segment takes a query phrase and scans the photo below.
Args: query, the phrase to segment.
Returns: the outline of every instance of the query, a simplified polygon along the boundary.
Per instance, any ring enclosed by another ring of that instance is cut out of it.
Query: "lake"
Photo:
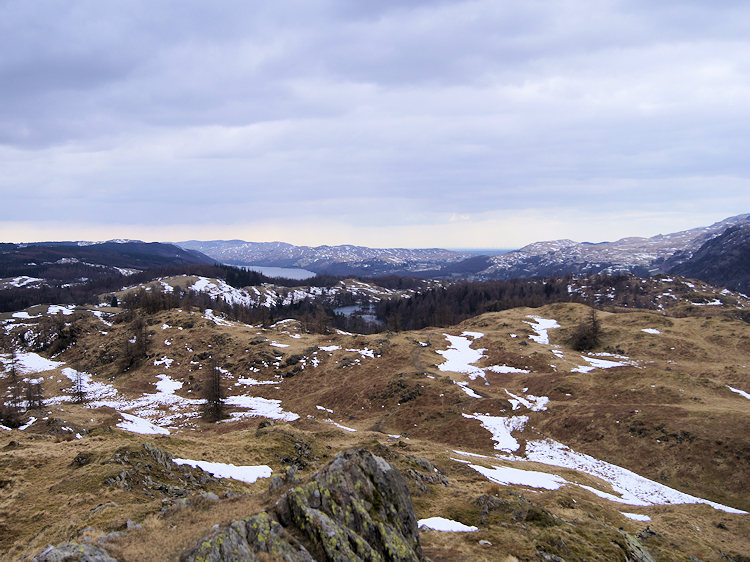
[[[258,272],[269,277],[281,277],[289,279],[302,280],[311,278],[317,275],[316,273],[311,271],[299,268],[287,268],[271,266],[262,266],[252,265],[234,266],[243,269]]]
[[[369,322],[377,324],[383,324],[374,313],[374,309],[370,306],[356,305],[349,305],[347,306],[339,307],[334,309],[334,312],[348,317],[353,315],[357,315]]]

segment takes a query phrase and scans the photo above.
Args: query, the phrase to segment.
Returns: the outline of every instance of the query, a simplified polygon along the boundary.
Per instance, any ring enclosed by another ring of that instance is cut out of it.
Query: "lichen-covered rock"
[[[131,490],[138,490],[150,497],[164,496],[174,498],[186,497],[191,491],[201,490],[210,484],[219,484],[218,480],[203,470],[185,465],[176,465],[172,460],[172,456],[167,452],[148,442],[141,447],[123,447],[114,454],[108,463],[122,465],[126,467],[116,475],[103,480],[105,485]]]
[[[106,550],[97,546],[72,542],[67,542],[54,547],[51,546],[33,558],[34,562],[117,562],[117,559],[112,557]]]
[[[423,560],[417,522],[407,484],[399,472],[384,460],[365,450],[356,449],[341,453],[306,484],[291,489],[280,498],[273,509],[250,518],[234,522],[230,526],[218,529],[199,543],[183,560],[254,560],[269,554],[275,558],[291,561],[323,560],[340,561],[360,560],[411,561]]]
[[[314,560],[307,550],[276,521],[266,511],[257,515],[231,523],[228,527],[219,528],[210,535],[203,538],[197,546],[187,554],[183,556],[183,560],[213,562],[235,560],[251,561],[268,560],[268,556],[288,562],[310,562]]]
[[[623,533],[628,561],[631,562],[654,562],[654,559],[644,545],[640,541],[638,538],[628,533]]]

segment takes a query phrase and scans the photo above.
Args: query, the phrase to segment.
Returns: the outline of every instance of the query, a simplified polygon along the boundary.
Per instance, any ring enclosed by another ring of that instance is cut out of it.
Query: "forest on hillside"
[[[273,306],[250,306],[233,303],[199,292],[177,288],[168,293],[158,288],[133,290],[122,302],[115,303],[130,311],[141,310],[148,314],[171,308],[213,309],[236,321],[267,324],[286,318],[298,318],[310,331],[321,332],[336,329],[359,333],[372,333],[386,330],[397,331],[418,329],[430,326],[449,326],[479,314],[522,306],[537,307],[556,302],[589,302],[571,287],[574,283],[587,286],[593,294],[616,293],[619,305],[647,309],[652,305],[638,277],[627,275],[603,275],[575,276],[571,274],[543,279],[516,279],[505,281],[466,281],[431,283],[422,279],[394,276],[375,278],[358,278],[363,282],[388,290],[410,291],[408,297],[375,298],[344,291],[324,299],[311,296],[294,303],[284,305],[280,300]],[[55,264],[41,286],[11,287],[0,291],[0,312],[21,310],[37,304],[98,304],[101,296],[170,276],[187,275],[221,279],[231,286],[237,288],[267,284],[277,287],[298,287],[300,280],[267,277],[260,273],[227,265],[181,265],[155,268],[129,275],[98,269],[96,278],[84,279],[91,267],[83,263]],[[332,287],[343,281],[342,277],[319,275],[305,281],[305,286]],[[357,305],[369,314],[336,314],[337,307]]]

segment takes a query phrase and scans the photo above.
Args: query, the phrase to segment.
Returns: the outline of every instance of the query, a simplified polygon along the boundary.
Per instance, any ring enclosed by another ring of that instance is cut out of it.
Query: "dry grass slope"
[[[247,465],[268,464],[276,475],[309,476],[342,449],[360,445],[385,458],[406,474],[419,518],[442,516],[480,527],[476,533],[453,534],[422,530],[424,552],[433,560],[536,560],[544,553],[570,560],[626,560],[629,537],[635,536],[658,560],[683,560],[692,555],[702,560],[739,559],[750,552],[750,516],[728,513],[701,504],[634,506],[610,501],[571,484],[555,490],[494,484],[459,459],[483,466],[512,466],[557,474],[572,482],[612,491],[606,482],[576,471],[497,458],[491,433],[463,414],[526,415],[530,419],[523,430],[514,432],[522,456],[527,441],[551,438],[574,449],[690,494],[750,512],[750,402],[726,386],[750,391],[750,326],[719,306],[667,316],[658,312],[615,310],[599,312],[603,336],[595,358],[628,363],[618,367],[576,372],[589,363],[568,346],[571,333],[590,312],[584,305],[559,304],[536,309],[517,309],[481,315],[452,328],[362,336],[306,333],[298,322],[287,322],[268,328],[216,321],[198,312],[172,310],[145,317],[147,347],[135,366],[123,373],[120,360],[133,336],[133,320],[107,325],[86,311],[76,321],[76,342],[55,358],[113,386],[130,401],[156,392],[160,374],[183,385],[174,394],[185,399],[199,399],[210,355],[226,370],[223,382],[228,397],[249,396],[280,401],[280,407],[300,417],[289,422],[249,416],[247,407],[229,404],[230,421],[209,424],[192,415],[197,406],[162,403],[148,417],[154,422],[175,414],[168,436],[141,435],[119,430],[120,414],[110,407],[60,402],[30,413],[38,419],[25,430],[0,431],[0,549],[10,559],[28,559],[48,545],[74,539],[105,542],[112,553],[126,560],[175,560],[216,523],[224,523],[266,509],[279,495],[264,478],[251,485],[234,480],[205,479],[197,469],[192,477],[164,467],[144,453],[147,442],[177,457]],[[466,331],[483,333],[471,346],[487,350],[475,366],[504,365],[529,372],[501,373],[484,370],[484,378],[440,369],[448,343],[445,334],[459,335]],[[58,369],[42,373],[46,398],[69,394],[71,383]],[[549,397],[546,411],[513,410],[510,394]],[[534,342],[531,315],[556,320],[561,327],[549,330],[550,345]],[[40,330],[41,319],[18,321],[11,332]],[[651,516],[649,523],[627,519],[622,511]],[[460,457],[455,449],[489,457]],[[471,397],[457,382],[463,383],[481,398]]]

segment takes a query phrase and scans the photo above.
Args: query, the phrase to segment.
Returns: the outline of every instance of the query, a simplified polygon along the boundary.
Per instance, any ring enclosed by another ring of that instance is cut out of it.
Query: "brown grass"
[[[272,501],[262,480],[253,485],[225,481],[221,487],[245,495],[212,503],[195,498],[194,506],[161,515],[161,498],[103,485],[103,480],[123,467],[105,463],[117,449],[151,440],[174,455],[242,464],[269,464],[278,475],[291,462],[299,462],[304,476],[313,473],[342,449],[358,445],[386,452],[388,460],[405,470],[415,467],[409,456],[426,457],[448,477],[449,486],[429,485],[427,493],[412,485],[418,517],[440,515],[480,526],[480,532],[462,535],[422,532],[425,551],[433,560],[465,559],[492,560],[536,559],[538,548],[566,559],[617,559],[620,527],[634,534],[646,525],[623,517],[621,511],[646,513],[660,536],[645,541],[652,553],[665,560],[693,555],[709,561],[723,553],[750,553],[748,516],[730,515],[702,505],[635,507],[608,502],[574,486],[551,492],[492,485],[466,465],[450,460],[454,448],[493,456],[493,442],[478,422],[460,415],[477,411],[500,415],[511,413],[505,390],[551,397],[548,411],[528,413],[530,421],[520,439],[551,437],[576,449],[692,494],[750,511],[746,482],[750,481],[750,425],[747,400],[727,390],[727,384],[750,391],[750,325],[719,314],[675,318],[648,312],[600,312],[603,334],[600,351],[623,353],[638,365],[576,374],[569,371],[585,362],[565,344],[568,332],[587,316],[587,306],[559,304],[537,309],[522,309],[486,314],[449,329],[366,336],[313,335],[288,325],[268,330],[243,325],[217,326],[195,313],[167,311],[148,318],[149,356],[137,370],[122,374],[116,363],[98,363],[98,350],[114,354],[129,335],[127,323],[106,327],[93,317],[83,320],[80,342],[59,358],[87,370],[131,396],[152,392],[159,372],[184,383],[179,395],[196,397],[203,372],[201,354],[220,351],[231,374],[225,381],[228,392],[282,399],[283,409],[300,414],[300,420],[257,429],[260,419],[214,424],[198,423],[197,431],[179,431],[168,437],[154,439],[109,429],[120,419],[112,409],[66,404],[46,408],[29,430],[0,434],[0,547],[11,558],[28,558],[51,543],[123,530],[129,518],[144,527],[111,542],[124,560],[174,559],[215,524],[254,514]],[[488,349],[481,365],[503,364],[532,369],[531,374],[489,374],[469,384],[484,400],[471,399],[453,383],[468,380],[465,375],[439,371],[443,358],[434,351],[447,348],[443,333],[459,334],[466,329],[485,333],[474,346]],[[512,491],[562,520],[554,528],[494,511],[483,524],[476,498],[487,493],[518,503]],[[556,319],[563,327],[550,332],[552,343],[561,346],[562,359],[529,339],[528,314]],[[71,384],[57,372],[45,373],[45,395],[59,394]],[[570,480],[607,489],[594,478],[570,471],[554,470]],[[281,381],[278,386],[234,386],[238,378]],[[294,373],[287,359],[297,354],[309,358],[307,367]],[[72,441],[58,429],[63,425],[90,433]],[[78,468],[70,464],[79,453],[89,453],[95,461]],[[368,347],[379,354],[374,360],[345,350]],[[165,355],[175,360],[168,371],[152,363]],[[350,434],[325,421],[329,419],[359,431]],[[317,347],[337,344],[343,349],[326,353]],[[645,334],[643,328],[659,328],[661,335]],[[320,366],[313,368],[309,362],[314,350]],[[552,468],[527,464],[523,467],[546,471]],[[286,344],[286,348],[270,347],[270,341]],[[481,465],[501,462],[471,459]]]

